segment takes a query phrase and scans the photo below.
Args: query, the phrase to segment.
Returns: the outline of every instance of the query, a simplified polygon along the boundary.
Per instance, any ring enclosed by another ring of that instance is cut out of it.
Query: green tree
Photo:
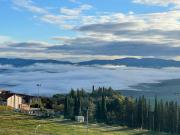
[[[106,101],[106,97],[104,96],[102,96],[102,100],[101,109],[101,117],[103,121],[106,121],[107,119],[106,114],[107,114]]]

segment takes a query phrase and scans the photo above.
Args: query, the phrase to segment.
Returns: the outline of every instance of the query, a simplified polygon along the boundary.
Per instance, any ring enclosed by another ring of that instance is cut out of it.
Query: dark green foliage
[[[103,94],[101,104],[101,117],[102,121],[106,121],[107,119],[106,115],[107,115],[106,101],[106,98]]]
[[[66,119],[70,114],[69,113],[69,101],[68,96],[65,97],[64,108],[64,115]]]
[[[63,114],[65,110],[64,106],[65,104],[65,96],[66,98],[65,94],[55,94],[57,95],[53,95],[53,97],[49,100],[52,101],[47,103],[51,103],[51,106],[54,111],[59,114]]]
[[[53,109],[53,105],[52,107],[53,103],[53,100],[50,98],[41,98],[41,101],[44,108],[49,109]]]
[[[93,85],[92,93],[86,93],[83,89],[75,91],[73,90],[67,95],[65,96],[64,105],[64,116],[67,118],[73,118],[78,115],[86,116],[87,106],[89,109],[89,120],[91,121],[104,122],[108,124],[117,124],[135,128],[140,128],[152,130],[159,132],[163,131],[166,132],[176,133],[180,133],[180,119],[177,119],[177,112],[180,117],[180,111],[179,111],[177,103],[173,102],[163,102],[163,100],[159,100],[156,96],[153,104],[143,96],[136,99],[129,97],[125,97],[121,95],[115,91],[111,88],[101,88],[95,89]]]

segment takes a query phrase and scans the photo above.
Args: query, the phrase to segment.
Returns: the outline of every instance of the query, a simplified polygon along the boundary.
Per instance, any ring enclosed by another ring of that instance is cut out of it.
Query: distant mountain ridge
[[[51,59],[40,60],[30,59],[12,58],[0,58],[0,64],[3,65],[11,65],[17,67],[23,67],[32,65],[37,63],[44,64],[59,64],[63,65],[63,64],[84,66],[93,65],[124,65],[130,67],[138,67],[151,68],[155,68],[172,67],[180,67],[180,61],[170,60],[159,59],[153,58],[144,58],[140,59],[134,58],[126,58],[111,60],[94,60],[81,62],[75,63],[67,61],[49,60]]]
[[[43,60],[28,59],[14,58],[0,58],[0,64],[3,65],[11,65],[17,67],[23,67],[32,65],[37,63],[44,64],[49,64],[47,63],[56,64],[74,64],[68,61],[64,61],[50,60],[49,59]]]
[[[94,60],[83,62],[77,63],[80,65],[110,65],[108,64],[113,65],[123,65],[131,67],[140,67],[155,68],[172,67],[180,67],[180,61],[170,60],[159,59],[153,58],[144,58],[140,59],[134,58],[121,58],[123,59],[107,60]]]

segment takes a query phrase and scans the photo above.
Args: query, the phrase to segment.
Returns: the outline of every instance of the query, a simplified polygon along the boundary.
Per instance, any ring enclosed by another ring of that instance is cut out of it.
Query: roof
[[[37,96],[36,96],[25,94],[13,92],[9,90],[1,89],[0,87],[0,97],[3,97],[1,98],[6,99],[14,95],[16,95],[20,96],[24,98],[37,98]],[[42,96],[40,96],[41,98],[42,98]],[[47,98],[45,97],[43,97],[43,98]]]
[[[0,90],[0,97],[5,99],[9,97],[10,95],[11,97],[11,92],[6,90]]]
[[[27,94],[14,93],[10,93],[10,97],[11,96],[15,95],[23,97],[35,98],[36,96],[27,95]]]
[[[8,98],[14,95],[17,95],[22,97],[31,98],[35,98],[36,96],[29,95],[25,94],[17,93],[5,90],[0,90],[0,96],[6,98]]]
[[[8,90],[0,89],[0,93],[3,92],[11,92]]]

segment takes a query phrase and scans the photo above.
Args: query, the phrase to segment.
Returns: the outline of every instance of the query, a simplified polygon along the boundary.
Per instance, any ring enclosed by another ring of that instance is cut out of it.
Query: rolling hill
[[[28,66],[39,63],[42,64],[64,64],[77,65],[81,66],[102,65],[124,65],[130,67],[134,67],[151,68],[155,68],[172,67],[180,67],[180,61],[170,60],[159,59],[153,58],[144,58],[140,59],[134,58],[126,58],[110,60],[96,60],[86,61],[75,63],[67,61],[63,61],[47,59],[41,60],[30,59],[12,58],[0,58],[0,64],[3,65],[11,65],[17,67],[23,67]]]

